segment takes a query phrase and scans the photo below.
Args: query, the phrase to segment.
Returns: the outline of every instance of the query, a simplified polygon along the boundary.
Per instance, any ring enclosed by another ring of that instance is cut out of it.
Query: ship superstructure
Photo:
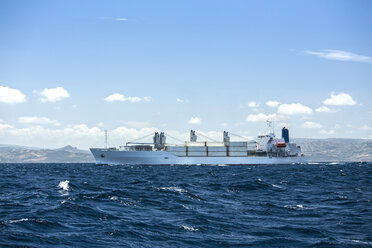
[[[295,143],[291,143],[289,139],[289,131],[285,126],[282,130],[282,138],[276,138],[274,132],[264,135],[259,135],[257,141],[250,140],[240,141],[231,141],[229,132],[223,131],[223,140],[219,142],[198,141],[198,136],[195,130],[190,130],[190,140],[181,145],[174,145],[166,143],[166,136],[164,132],[156,132],[153,137],[153,143],[147,143],[129,142],[124,146],[117,148],[92,148],[90,149],[98,164],[126,164],[161,165],[176,164],[185,165],[200,164],[204,165],[227,164],[275,164],[298,163],[304,162],[305,159],[301,153],[301,147]]]

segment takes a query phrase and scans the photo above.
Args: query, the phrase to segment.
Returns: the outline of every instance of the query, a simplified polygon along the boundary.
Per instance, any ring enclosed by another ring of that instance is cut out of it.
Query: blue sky
[[[1,143],[54,147],[70,144],[84,148],[103,145],[102,132],[108,128],[111,145],[118,145],[128,140],[150,133],[157,128],[184,139],[190,129],[198,129],[219,140],[223,130],[251,137],[265,130],[265,119],[273,119],[277,133],[282,125],[290,127],[291,136],[317,138],[372,138],[372,101],[370,95],[372,91],[372,5],[371,1],[82,1],[3,1],[0,5],[0,135]]]

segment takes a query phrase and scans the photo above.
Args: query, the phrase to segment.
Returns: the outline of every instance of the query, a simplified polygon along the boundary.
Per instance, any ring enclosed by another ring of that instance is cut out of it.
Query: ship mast
[[[269,134],[273,134],[275,137],[274,127],[273,122],[270,118],[269,120],[268,118],[267,123]]]

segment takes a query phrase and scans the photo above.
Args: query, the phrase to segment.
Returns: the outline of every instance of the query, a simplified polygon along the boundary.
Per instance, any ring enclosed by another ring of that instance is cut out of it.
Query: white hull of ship
[[[121,164],[132,165],[201,165],[218,165],[222,164],[227,165],[248,165],[271,164],[281,164],[306,163],[306,157],[258,157],[254,156],[234,157],[180,157],[166,151],[125,151],[96,148],[90,148],[91,151],[95,159],[97,164],[102,164],[117,165]]]

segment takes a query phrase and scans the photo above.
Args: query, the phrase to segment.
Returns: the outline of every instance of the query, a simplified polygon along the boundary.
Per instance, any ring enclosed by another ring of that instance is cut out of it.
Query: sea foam
[[[187,192],[187,190],[177,187],[162,187],[159,189],[170,191],[176,192],[180,193]]]
[[[60,181],[58,185],[58,187],[62,189],[64,191],[69,191],[70,189],[69,185],[70,181],[68,180],[64,180],[66,181]]]
[[[15,223],[29,221],[29,219],[27,218],[20,218],[22,219],[13,220],[9,220],[6,222],[11,223]]]
[[[196,228],[195,228],[191,226],[182,225],[181,227],[185,230],[188,231],[197,231],[200,229]]]

